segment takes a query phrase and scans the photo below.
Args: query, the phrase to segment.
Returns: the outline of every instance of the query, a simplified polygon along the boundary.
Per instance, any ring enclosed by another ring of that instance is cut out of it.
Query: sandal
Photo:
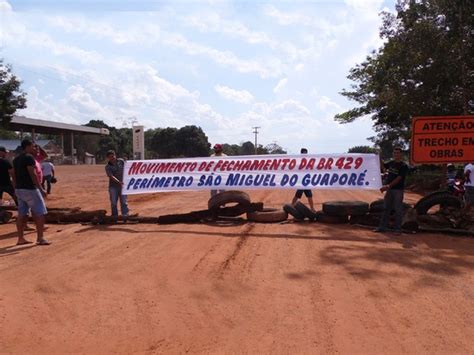
[[[36,242],[37,245],[49,245],[52,243],[48,241],[49,240],[43,239],[41,240]]]

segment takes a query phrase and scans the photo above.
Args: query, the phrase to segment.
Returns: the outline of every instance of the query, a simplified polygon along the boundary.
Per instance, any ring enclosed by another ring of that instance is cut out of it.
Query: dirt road
[[[329,353],[472,353],[474,346],[474,239],[435,235],[397,236],[381,235],[358,227],[299,223],[284,224],[248,224],[230,227],[199,225],[122,225],[108,226],[50,225],[46,235],[54,244],[48,247],[15,246],[14,224],[0,225],[0,353],[131,353],[220,353],[224,352]],[[103,167],[59,167],[59,181],[47,203],[51,207],[109,208]],[[133,212],[153,216],[205,208],[208,192],[198,193],[176,193],[134,196],[129,200]],[[258,191],[250,193],[254,201],[263,201],[268,206],[279,206],[291,200],[292,191]],[[316,193],[317,204],[327,200],[352,198],[370,201],[381,196],[376,192],[330,192]]]

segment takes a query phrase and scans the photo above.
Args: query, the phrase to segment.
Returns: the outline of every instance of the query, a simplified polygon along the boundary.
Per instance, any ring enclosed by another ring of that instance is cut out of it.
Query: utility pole
[[[257,138],[258,132],[259,134],[258,129],[262,127],[251,127],[255,130],[253,132],[255,135],[255,155],[259,154],[258,153]]]

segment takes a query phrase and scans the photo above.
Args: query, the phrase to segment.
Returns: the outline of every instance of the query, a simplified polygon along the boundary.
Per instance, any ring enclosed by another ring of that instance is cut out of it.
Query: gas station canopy
[[[19,131],[32,132],[42,134],[64,134],[68,133],[77,134],[88,134],[109,135],[109,130],[105,128],[97,128],[79,125],[35,119],[30,118],[23,116],[14,115],[7,129],[14,131]]]

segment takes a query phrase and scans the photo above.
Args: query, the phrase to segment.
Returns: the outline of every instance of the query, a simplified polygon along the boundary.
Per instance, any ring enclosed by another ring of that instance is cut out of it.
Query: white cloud
[[[103,116],[102,112],[102,108],[100,104],[94,100],[93,100],[91,95],[80,85],[73,85],[68,88],[66,92],[66,101],[69,106],[73,108],[82,113],[100,116]]]
[[[234,101],[240,103],[248,104],[252,102],[254,99],[253,95],[249,92],[245,90],[236,90],[226,86],[219,85],[215,85],[214,89],[220,96],[228,100]]]
[[[214,12],[210,12],[206,13],[199,13],[190,15],[183,18],[183,25],[190,26],[196,28],[200,31],[206,33],[215,33],[224,34],[232,38],[237,38],[254,45],[261,44],[266,46],[274,50],[279,50],[286,54],[291,58],[295,57],[297,53],[297,49],[292,43],[283,41],[280,39],[273,38],[267,33],[260,31],[254,31],[241,22],[233,20],[228,20],[223,18],[218,14]]]
[[[319,97],[316,104],[317,108],[323,111],[328,111],[332,112],[339,111],[342,109],[340,105],[336,103],[327,96],[324,95]]]
[[[0,12],[7,12],[12,11],[12,7],[9,3],[8,1],[4,0],[0,0]]]
[[[311,17],[301,13],[295,12],[284,12],[279,10],[273,6],[270,5],[265,8],[264,12],[266,15],[276,19],[279,24],[284,26],[296,24],[299,25],[311,25]]]
[[[144,24],[124,30],[120,30],[105,23],[90,21],[83,18],[74,18],[72,22],[65,18],[56,16],[49,19],[49,23],[54,26],[59,27],[67,31],[78,33],[84,33],[95,36],[97,38],[107,38],[118,44],[135,44],[139,43],[149,46],[158,43],[183,50],[187,54],[193,56],[198,55],[206,57],[218,64],[225,67],[230,67],[241,73],[255,73],[264,78],[277,77],[283,72],[281,59],[271,58],[263,60],[249,59],[242,59],[232,52],[227,50],[225,51],[220,50],[188,40],[185,36],[179,33],[169,32],[161,30],[159,26],[151,24]],[[89,58],[94,53],[87,53]]]
[[[288,81],[288,78],[284,78],[280,80],[274,88],[273,91],[276,94],[282,91],[286,85]]]
[[[372,134],[369,123],[341,126],[333,121],[334,114],[351,107],[336,93],[347,85],[345,63],[356,55],[364,55],[377,41],[379,0],[364,2],[353,0],[333,6],[318,6],[318,2],[303,2],[303,6],[294,6],[290,3],[275,3],[269,6],[257,4],[251,15],[244,15],[232,4],[206,8],[207,3],[186,7],[170,5],[176,16],[165,16],[161,13],[109,13],[106,17],[56,12],[55,16],[27,12],[15,13],[9,4],[0,0],[0,9],[8,9],[6,25],[1,27],[6,57],[18,68],[24,68],[19,73],[28,87],[28,112],[34,117],[74,123],[84,123],[91,119],[102,119],[108,124],[120,126],[123,118],[135,116],[148,128],[193,124],[200,125],[211,139],[233,143],[254,139],[249,126],[262,126],[259,141],[265,144],[275,141],[295,152],[304,144],[314,152],[317,145],[319,151],[343,151],[351,136],[362,141]],[[237,106],[231,102],[246,104]],[[220,113],[215,107],[223,107]]]

